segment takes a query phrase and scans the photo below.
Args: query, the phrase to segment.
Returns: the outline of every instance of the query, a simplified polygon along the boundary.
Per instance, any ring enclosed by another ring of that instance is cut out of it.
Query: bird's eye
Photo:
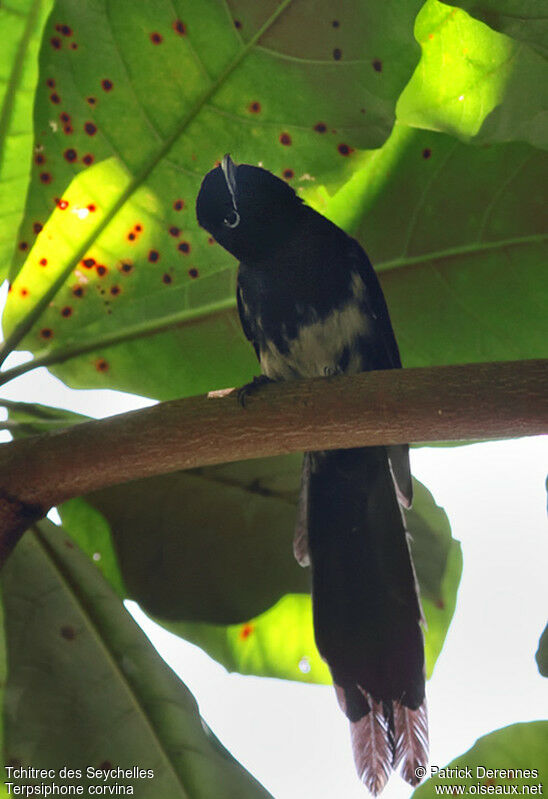
[[[239,213],[235,210],[233,210],[225,217],[223,221],[225,226],[230,227],[228,228],[233,228],[237,227],[240,221],[240,217]]]

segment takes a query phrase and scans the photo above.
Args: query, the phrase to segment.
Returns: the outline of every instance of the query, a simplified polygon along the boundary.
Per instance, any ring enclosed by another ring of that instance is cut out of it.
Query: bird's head
[[[289,185],[266,170],[246,164],[235,165],[229,155],[225,155],[220,166],[213,169],[204,178],[196,201],[196,213],[199,224],[209,232],[219,244],[240,260],[248,262],[261,259],[282,244],[294,226],[302,202]]]

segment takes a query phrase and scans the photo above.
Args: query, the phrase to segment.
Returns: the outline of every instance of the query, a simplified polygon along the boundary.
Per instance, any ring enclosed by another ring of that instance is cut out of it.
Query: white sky
[[[432,764],[442,766],[470,747],[479,736],[506,724],[548,717],[548,682],[539,676],[533,656],[548,615],[546,568],[548,557],[545,480],[548,466],[547,436],[453,448],[425,448],[412,450],[413,474],[426,485],[449,515],[454,537],[462,541],[464,568],[456,613],[443,651],[428,687]],[[200,650],[151,623],[133,602],[127,605],[159,651],[195,695],[203,716],[224,744],[278,799],[363,799],[369,795],[355,776],[346,721],[338,708],[332,688],[231,675]],[[111,391],[71,391],[41,368],[1,388],[0,397],[45,403],[100,417],[149,404],[146,399]],[[412,792],[398,777],[393,777],[382,796],[388,799],[402,799]],[[8,365],[22,360],[22,355],[13,355]]]

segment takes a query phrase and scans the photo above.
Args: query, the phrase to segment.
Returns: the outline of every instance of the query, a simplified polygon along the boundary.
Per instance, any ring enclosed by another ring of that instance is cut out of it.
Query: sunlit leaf
[[[11,0],[11,3],[0,3],[0,29],[2,33],[2,45],[0,49],[0,282],[6,275],[16,243],[22,256],[36,236],[36,230],[26,239],[17,240],[17,232],[24,212],[26,192],[30,176],[33,140],[32,109],[35,90],[38,78],[38,49],[43,28],[54,0]]]
[[[446,788],[448,794],[460,793],[467,795],[500,794],[515,793],[522,794],[541,794],[548,770],[546,766],[546,754],[548,743],[548,721],[534,721],[534,722],[514,724],[498,730],[479,738],[471,749],[442,768],[455,770],[451,773],[444,770],[441,776],[435,776],[428,780],[413,792],[414,799],[425,799],[438,796]],[[430,767],[433,775],[435,768],[441,768],[441,763]],[[516,786],[516,790],[512,791],[511,785]],[[495,769],[503,771],[496,773]]]
[[[214,796],[256,799],[269,796],[204,730],[194,698],[151,646],[92,563],[80,553],[63,531],[46,522],[35,531],[27,533],[3,570],[2,581],[9,648],[9,673],[5,702],[7,762],[15,762],[25,767],[57,769],[64,767],[83,769],[82,779],[72,781],[87,789],[101,780],[87,776],[87,766],[104,769],[113,767],[153,769],[154,778],[121,780],[143,799],[172,798],[210,799]],[[113,787],[122,781],[110,779],[103,783]]]
[[[523,44],[495,31],[462,11],[435,0],[427,0],[416,21],[415,34],[422,48],[421,60],[412,78],[399,99],[397,109],[398,121],[408,125],[446,132],[466,140],[474,137],[481,142],[525,141],[539,147],[548,147],[547,109],[548,105],[548,64],[541,55]]]
[[[176,5],[171,2],[98,2],[89,7],[57,0],[40,54],[41,87],[36,106],[36,127],[44,161],[34,170],[22,236],[37,224],[45,225],[14,284],[4,318],[8,350],[39,315],[23,345],[36,352],[48,345],[58,348],[95,349],[79,363],[80,374],[73,381],[99,384],[108,368],[110,381],[123,381],[141,348],[136,344],[114,351],[104,367],[100,351],[109,342],[151,334],[155,330],[200,319],[206,314],[219,313],[233,302],[233,264],[227,253],[210,244],[194,219],[194,200],[203,174],[229,149],[237,160],[263,164],[298,187],[316,180],[339,185],[359,163],[356,149],[381,145],[391,130],[396,100],[418,59],[411,27],[421,0],[379,0],[372,4],[347,2],[335,19],[331,3],[308,0],[258,3],[242,0],[229,8],[215,0]],[[165,379],[168,370],[144,348],[148,376]],[[196,389],[179,373],[165,392],[193,393]],[[190,343],[176,335],[165,348],[175,355]]]
[[[548,56],[548,19],[545,0],[455,0],[451,5],[460,7],[476,18],[498,31],[529,44],[543,54]]]

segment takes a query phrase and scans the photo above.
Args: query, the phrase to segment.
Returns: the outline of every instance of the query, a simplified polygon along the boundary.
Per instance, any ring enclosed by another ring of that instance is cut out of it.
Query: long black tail
[[[306,542],[312,570],[312,589],[315,635],[318,649],[330,667],[340,705],[350,721],[354,756],[359,775],[374,795],[381,791],[393,769],[399,768],[404,779],[415,785],[418,781],[414,769],[426,764],[428,752],[427,722],[424,683],[424,647],[420,623],[422,616],[404,521],[398,500],[388,452],[384,447],[309,453],[305,454],[301,516],[295,551],[301,562],[305,561]]]

